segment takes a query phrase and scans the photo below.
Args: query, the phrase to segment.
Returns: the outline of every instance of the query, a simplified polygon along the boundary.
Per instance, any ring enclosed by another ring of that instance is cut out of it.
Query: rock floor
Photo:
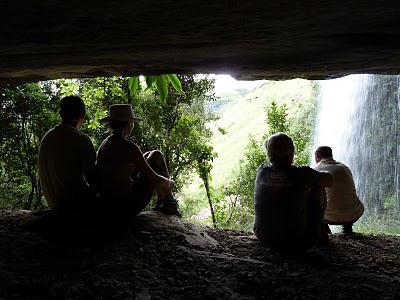
[[[400,237],[382,236],[362,236],[346,237],[339,235],[331,236],[332,245],[297,256],[274,252],[262,247],[255,237],[243,232],[215,230],[153,212],[144,213],[138,216],[136,224],[121,234],[99,241],[92,232],[81,233],[79,240],[62,235],[50,236],[42,232],[27,231],[20,223],[30,215],[26,212],[14,212],[0,215],[0,299],[235,299],[400,299]]]

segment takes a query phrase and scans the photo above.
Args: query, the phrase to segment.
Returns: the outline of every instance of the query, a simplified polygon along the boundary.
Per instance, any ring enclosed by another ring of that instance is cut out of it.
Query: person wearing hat
[[[131,104],[116,104],[110,106],[108,116],[100,121],[110,126],[111,134],[102,143],[98,151],[96,164],[99,187],[99,195],[102,202],[105,203],[108,211],[113,211],[114,216],[119,216],[124,215],[128,218],[141,212],[149,203],[154,192],[156,192],[158,199],[154,209],[163,212],[167,214],[181,216],[178,207],[177,200],[173,197],[172,190],[174,182],[169,179],[169,174],[163,154],[157,150],[147,152],[143,154],[136,144],[128,140],[131,133],[136,122],[141,120],[134,115]]]
[[[63,215],[70,215],[88,205],[95,196],[95,169],[96,153],[91,140],[88,136],[79,131],[85,116],[85,105],[82,99],[77,96],[66,96],[61,100],[59,113],[62,119],[61,123],[48,131],[43,138],[40,145],[38,160],[39,176],[42,189],[49,208],[54,211],[61,212],[68,212]]]
[[[272,135],[263,143],[269,160],[269,164],[263,164],[258,168],[255,186],[254,207],[255,205],[254,233],[259,240],[269,247],[288,250],[305,250],[311,247],[316,241],[327,242],[327,234],[324,230],[323,223],[323,210],[321,198],[323,187],[332,185],[332,177],[329,173],[319,172],[305,166],[299,167],[292,165],[294,156],[294,147],[292,139],[284,133],[277,133]]]

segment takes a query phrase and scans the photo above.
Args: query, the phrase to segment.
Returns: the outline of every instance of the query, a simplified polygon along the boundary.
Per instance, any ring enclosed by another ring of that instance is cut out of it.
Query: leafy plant
[[[153,89],[157,91],[162,101],[165,101],[168,95],[169,89],[169,84],[178,92],[182,92],[182,88],[180,80],[176,74],[163,74],[165,75],[152,76],[148,75],[143,77],[145,82],[146,82],[147,88]],[[142,85],[139,75],[134,77],[130,77],[128,81],[130,90],[133,95],[135,95],[142,90]]]

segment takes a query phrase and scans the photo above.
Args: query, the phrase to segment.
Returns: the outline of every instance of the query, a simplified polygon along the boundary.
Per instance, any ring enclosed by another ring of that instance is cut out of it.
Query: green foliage
[[[162,101],[165,101],[168,95],[169,89],[169,84],[178,92],[182,92],[182,86],[178,76],[175,74],[165,74],[163,75],[153,76],[147,75],[149,76],[143,76],[147,86],[147,88],[151,89],[156,90]],[[129,88],[132,95],[136,95],[141,89],[141,84],[139,76],[134,77],[129,77],[128,84]]]
[[[136,95],[139,89],[139,77],[130,77],[128,81],[129,87],[130,90],[132,94]]]
[[[213,118],[204,108],[205,103],[214,99],[213,91],[214,81],[206,78],[198,78],[191,76],[162,75],[145,77],[149,84],[160,89],[162,85],[163,91],[150,89],[140,90],[139,78],[103,77],[97,78],[58,80],[46,82],[17,85],[0,86],[0,143],[0,208],[39,208],[44,203],[37,177],[37,157],[40,141],[46,132],[60,121],[58,114],[60,98],[67,95],[77,94],[84,100],[87,112],[82,130],[92,138],[95,147],[99,146],[101,142],[108,134],[107,129],[98,121],[107,114],[109,105],[117,103],[132,103],[137,114],[144,117],[144,122],[135,127],[136,140],[144,151],[160,148],[165,154],[170,171],[179,189],[192,171],[200,171],[197,159],[202,158],[201,162],[204,167],[211,168],[212,149],[208,142],[211,137],[211,132],[205,123]],[[160,99],[156,93],[163,93],[166,99]],[[170,89],[165,93],[165,87]],[[208,154],[199,156],[199,153]]]
[[[265,161],[265,153],[262,149],[260,143],[255,138],[250,138],[242,160],[241,159],[238,166],[233,172],[230,181],[224,185],[222,195],[220,195],[219,200],[216,204],[216,208],[218,219],[218,223],[225,228],[240,229],[246,228],[250,229],[254,215],[253,206],[254,186],[257,168]]]
[[[217,228],[217,223],[215,215],[214,210],[211,194],[212,194],[210,185],[211,177],[212,161],[216,154],[213,150],[211,145],[204,144],[196,150],[196,158],[197,166],[196,164],[197,171],[200,177],[203,182],[207,197],[209,204],[211,214],[214,227]]]
[[[288,117],[287,107],[285,103],[284,105],[278,106],[274,100],[273,100],[270,106],[266,108],[267,115],[267,119],[266,122],[268,126],[269,130],[268,136],[278,132],[282,132],[286,133],[289,132],[289,126],[287,117]]]
[[[10,85],[4,85],[0,87],[0,132],[0,199],[2,208],[14,208],[19,207],[27,209],[34,207],[39,208],[42,204],[42,195],[39,183],[37,177],[37,157],[40,141],[47,129],[57,123],[56,109],[59,99],[52,92],[51,84],[47,83],[30,83],[16,86]]]
[[[177,189],[180,190],[183,184],[187,182],[193,171],[196,171],[196,164],[198,157],[198,152],[203,150],[204,145],[209,144],[212,134],[206,123],[215,117],[205,110],[205,104],[216,99],[213,93],[214,81],[207,78],[198,78],[194,76],[180,76],[183,92],[177,92],[171,88],[165,101],[161,101],[154,93],[148,90],[141,93],[133,101],[134,106],[137,113],[144,120],[134,128],[134,136],[144,152],[156,148],[161,150],[164,154],[167,165],[170,171],[171,178],[175,181]]]
[[[267,135],[262,138],[265,139],[270,135],[279,132],[287,133],[293,140],[295,148],[295,155],[294,160],[297,165],[305,165],[309,164],[310,156],[310,151],[312,132],[314,125],[315,111],[314,106],[301,110],[297,116],[292,118],[288,118],[288,109],[286,103],[279,106],[273,100],[271,104],[266,110],[267,112],[267,123],[269,130]]]
[[[227,134],[227,130],[221,127],[218,127],[219,134],[220,133],[223,135]]]

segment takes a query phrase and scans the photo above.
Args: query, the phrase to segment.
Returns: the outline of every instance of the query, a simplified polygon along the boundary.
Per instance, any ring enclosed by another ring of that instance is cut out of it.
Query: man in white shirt
[[[48,204],[49,208],[55,211],[69,212],[78,211],[94,198],[95,169],[96,153],[92,142],[89,137],[79,131],[85,116],[85,105],[81,98],[74,96],[67,96],[61,100],[59,112],[62,120],[62,123],[49,130],[45,135],[41,142],[38,161],[39,167],[39,176],[43,192]]]
[[[324,215],[325,222],[331,225],[342,225],[343,233],[348,234],[352,234],[352,226],[362,215],[364,211],[364,205],[358,198],[352,174],[349,168],[342,163],[338,162],[333,159],[332,150],[329,146],[319,146],[315,152],[315,159],[317,163],[315,170],[329,172],[333,177],[333,185],[330,187],[326,187],[327,204]]]

